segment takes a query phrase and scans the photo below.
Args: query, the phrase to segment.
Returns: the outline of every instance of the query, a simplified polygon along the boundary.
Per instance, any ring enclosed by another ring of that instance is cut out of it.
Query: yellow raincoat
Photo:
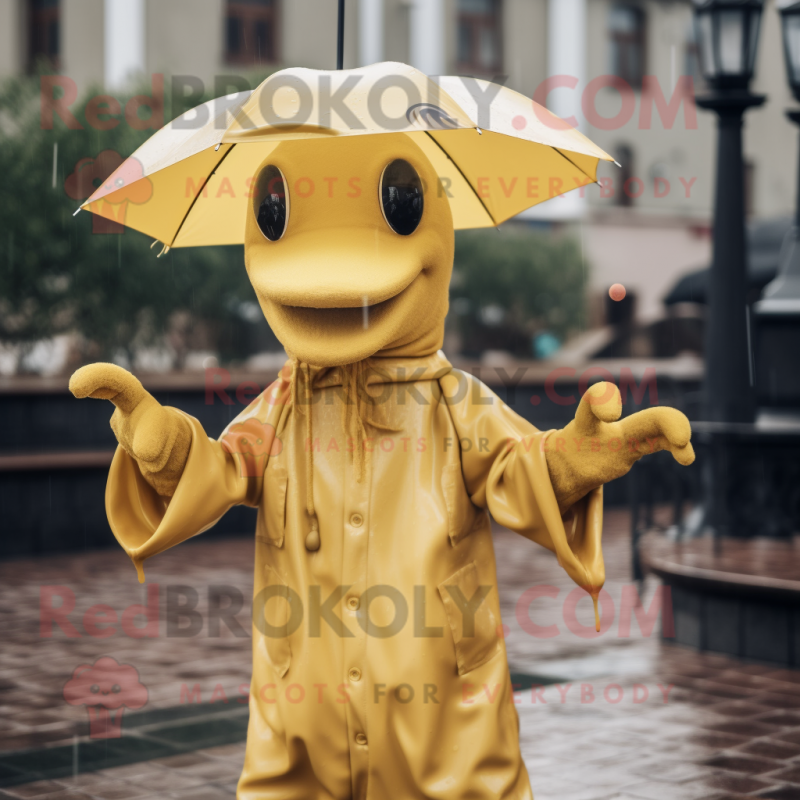
[[[441,353],[424,358],[376,358],[368,379],[370,392],[385,409],[385,426],[367,429],[368,464],[360,483],[350,461],[355,445],[341,427],[342,368],[315,370],[303,409],[293,407],[286,380],[276,382],[229,426],[220,441],[211,441],[193,418],[190,456],[173,498],[160,498],[143,478],[135,461],[120,447],[108,478],[107,512],[115,535],[137,563],[208,528],[235,504],[259,507],[256,539],[253,670],[247,755],[239,789],[239,798],[323,799],[368,798],[531,798],[531,791],[518,746],[518,726],[501,628],[494,554],[488,510],[498,522],[555,551],[574,579],[588,588],[591,579],[580,561],[601,572],[602,490],[596,490],[579,503],[571,551],[548,475],[541,433],[514,413],[478,380],[452,368]],[[309,553],[306,464],[313,452],[313,491],[323,544]],[[306,415],[310,413],[313,438],[308,441]]]

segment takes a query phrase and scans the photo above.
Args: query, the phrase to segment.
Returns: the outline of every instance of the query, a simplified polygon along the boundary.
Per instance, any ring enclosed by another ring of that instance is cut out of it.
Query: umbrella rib
[[[557,147],[553,147],[553,149],[573,166],[582,174],[589,179],[590,183],[595,183],[596,179],[594,180],[581,168],[571,159],[567,156]],[[574,188],[578,188],[577,186]]]
[[[452,163],[466,183],[470,188],[494,226],[498,224],[488,209],[480,196],[476,191],[469,180],[455,161],[436,139],[431,135],[430,131],[426,130],[423,132],[431,139],[447,158]]]
[[[223,155],[215,165],[213,169],[208,175],[199,189],[196,194],[185,214],[173,237],[170,247],[174,247],[178,237],[186,220],[193,209],[195,204],[202,194],[211,178],[213,177],[219,167],[236,145],[235,142]]]

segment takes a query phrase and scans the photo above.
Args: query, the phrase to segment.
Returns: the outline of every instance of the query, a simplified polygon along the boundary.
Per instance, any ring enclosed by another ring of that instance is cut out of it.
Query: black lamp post
[[[799,175],[795,223],[784,241],[778,275],[763,291],[762,298],[754,307],[757,315],[758,345],[756,360],[757,385],[760,403],[774,417],[800,419],[800,378],[796,365],[797,352],[800,345],[800,179]],[[781,16],[784,49],[788,81],[794,97],[800,101],[800,0],[779,0],[778,6]],[[800,110],[788,110],[787,117],[800,127]]]
[[[794,0],[784,0],[778,4],[781,16],[784,50],[787,75],[790,87],[795,98],[800,102],[800,1]],[[800,126],[800,112],[796,110],[789,110],[786,116],[796,124]],[[796,214],[796,225],[800,226],[800,182],[799,180]]]
[[[715,111],[718,116],[718,141],[712,265],[710,279],[706,347],[706,416],[710,421],[721,423],[753,422],[755,408],[754,392],[752,386],[746,298],[747,292],[747,256],[745,222],[744,167],[742,151],[742,124],[745,110],[764,103],[765,96],[751,94],[748,87],[754,71],[763,0],[693,0],[701,69],[712,90],[708,96],[696,98],[700,107]]]
[[[710,94],[695,99],[699,107],[715,111],[718,118],[718,137],[713,234],[713,255],[709,282],[705,353],[704,420],[693,422],[697,445],[708,455],[703,473],[703,502],[681,528],[683,534],[692,537],[709,531],[717,538],[735,532],[742,516],[737,509],[736,470],[742,465],[742,454],[736,451],[736,438],[745,430],[754,429],[756,402],[752,370],[749,311],[747,304],[747,250],[742,133],[744,111],[762,104],[766,98],[749,92],[755,64],[763,0],[693,0],[695,23],[701,70],[710,88]]]

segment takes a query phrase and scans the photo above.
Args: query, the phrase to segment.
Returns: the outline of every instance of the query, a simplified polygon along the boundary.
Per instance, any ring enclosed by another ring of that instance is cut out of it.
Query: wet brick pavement
[[[130,633],[130,605],[147,603],[147,588],[138,585],[131,564],[119,550],[0,563],[0,765],[31,763],[44,770],[60,756],[63,776],[3,787],[0,797],[124,800],[128,798],[184,798],[194,800],[233,797],[244,754],[241,690],[250,673],[249,596],[252,586],[252,539],[205,542],[200,538],[166,553],[145,565],[149,584],[159,586],[159,637],[134,638],[121,630],[124,619]],[[516,697],[521,724],[521,741],[536,800],[730,800],[747,797],[800,800],[800,673],[690,651],[661,642],[650,610],[659,585],[650,579],[645,588],[642,608],[634,609],[635,587],[629,583],[628,513],[608,511],[604,536],[608,578],[602,633],[593,633],[591,602],[577,593],[549,553],[503,530],[496,533],[502,608],[511,670],[521,688]],[[77,665],[91,664],[104,655],[135,666],[149,695],[143,710],[126,709],[122,719],[125,747],[142,744],[141,756],[155,756],[119,767],[85,771],[89,727],[86,707],[65,703],[63,689]],[[185,603],[196,590],[200,629],[192,635],[165,636],[167,598]],[[234,618],[242,624],[237,636],[223,621],[218,631],[208,624],[208,607],[225,607],[239,595],[246,601]],[[72,626],[41,626],[40,600],[47,609],[66,603],[63,612]],[[197,729],[223,732],[232,742],[210,746],[195,735]],[[183,740],[168,740],[163,730],[177,721]],[[531,597],[531,586],[548,594]]]

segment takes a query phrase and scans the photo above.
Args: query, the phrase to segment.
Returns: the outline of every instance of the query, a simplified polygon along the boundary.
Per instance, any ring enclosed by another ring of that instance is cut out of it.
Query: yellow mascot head
[[[423,356],[436,352],[442,344],[454,247],[453,223],[448,199],[433,168],[418,146],[405,134],[386,133],[372,138],[367,148],[359,135],[319,141],[314,148],[304,147],[302,141],[283,141],[257,169],[245,229],[245,265],[265,316],[290,356],[314,366],[337,366],[357,362],[372,356]]]

